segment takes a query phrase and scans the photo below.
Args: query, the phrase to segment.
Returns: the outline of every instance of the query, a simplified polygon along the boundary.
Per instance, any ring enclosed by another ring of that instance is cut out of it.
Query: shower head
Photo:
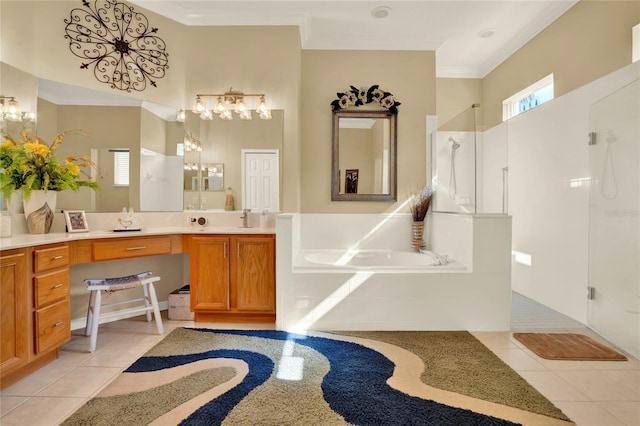
[[[457,142],[451,137],[450,138],[449,136],[448,141],[452,143],[452,148],[453,150],[457,150],[460,146],[461,145]]]

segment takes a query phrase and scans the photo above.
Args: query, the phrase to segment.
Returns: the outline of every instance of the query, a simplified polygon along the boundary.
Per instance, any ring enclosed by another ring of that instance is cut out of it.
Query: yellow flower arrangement
[[[33,190],[56,191],[68,190],[79,191],[80,187],[98,188],[98,184],[83,169],[93,165],[88,154],[81,157],[67,156],[61,164],[55,153],[65,137],[70,134],[82,134],[78,131],[63,132],[54,137],[51,144],[48,144],[35,134],[26,129],[22,130],[19,139],[14,139],[0,128],[4,142],[0,146],[0,164],[2,168],[0,175],[0,189],[6,200],[14,191],[21,191],[26,199]],[[80,179],[82,174],[86,179]]]

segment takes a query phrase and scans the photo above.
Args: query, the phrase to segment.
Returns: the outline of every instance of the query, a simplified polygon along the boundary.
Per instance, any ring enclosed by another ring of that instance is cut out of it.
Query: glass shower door
[[[590,188],[589,239],[589,282],[588,325],[607,339],[635,357],[640,359],[640,79],[616,91],[592,105],[589,112],[591,144],[589,148],[591,184]]]

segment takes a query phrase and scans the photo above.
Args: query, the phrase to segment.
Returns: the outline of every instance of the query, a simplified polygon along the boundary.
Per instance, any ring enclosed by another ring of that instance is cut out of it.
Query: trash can
[[[194,313],[190,309],[190,286],[188,284],[172,292],[168,296],[168,305],[169,303],[168,316],[169,320],[185,320],[192,321],[194,318]]]

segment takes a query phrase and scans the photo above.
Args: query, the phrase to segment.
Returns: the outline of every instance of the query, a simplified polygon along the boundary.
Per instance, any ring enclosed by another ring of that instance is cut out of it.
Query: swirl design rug
[[[568,418],[467,332],[369,332],[296,334],[270,330],[222,330],[178,328],[122,373],[117,379],[65,421],[64,425],[148,425],[415,425],[573,425]]]

